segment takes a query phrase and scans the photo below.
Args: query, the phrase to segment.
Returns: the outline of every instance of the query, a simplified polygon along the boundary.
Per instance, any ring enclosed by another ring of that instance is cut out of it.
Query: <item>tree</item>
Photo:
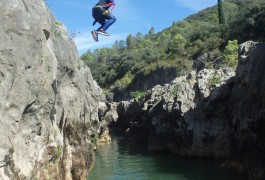
[[[186,43],[186,39],[180,34],[176,34],[172,39],[170,43],[169,42],[170,47],[169,45],[169,50],[171,54],[172,55],[174,56],[183,52],[185,48]]]
[[[151,27],[148,33],[148,35],[152,36],[153,34],[154,36],[155,32],[154,27]]]
[[[85,64],[89,66],[91,63],[93,64],[95,58],[93,54],[89,49],[85,54],[84,54],[79,58],[82,59],[85,63]]]
[[[222,0],[218,0],[218,10],[219,24],[225,24],[225,18],[224,13],[223,4]]]
[[[130,50],[134,49],[136,45],[134,37],[130,34],[129,34],[126,39],[126,46],[128,50]]]
[[[155,32],[154,27],[151,27],[146,37],[151,40],[153,40],[154,36],[155,36]]]

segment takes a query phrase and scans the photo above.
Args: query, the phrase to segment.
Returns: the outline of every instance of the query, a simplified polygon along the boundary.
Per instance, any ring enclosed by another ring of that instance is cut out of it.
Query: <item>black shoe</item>
[[[94,30],[92,31],[91,32],[92,36],[95,41],[98,41],[98,35],[96,31]]]
[[[97,33],[102,35],[109,36],[109,35],[105,30],[101,29],[97,31]]]

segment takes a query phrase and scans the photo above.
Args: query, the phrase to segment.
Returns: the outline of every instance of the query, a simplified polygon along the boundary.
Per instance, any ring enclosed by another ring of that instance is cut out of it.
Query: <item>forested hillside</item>
[[[94,78],[103,89],[110,90],[119,87],[119,89],[126,90],[134,80],[139,76],[144,77],[149,75],[158,69],[175,69],[177,76],[182,75],[194,68],[198,70],[205,67],[212,68],[218,68],[222,66],[235,66],[237,62],[237,52],[238,44],[248,40],[261,41],[265,40],[265,0],[226,0],[222,2],[225,21],[221,25],[218,18],[218,5],[214,6],[201,11],[196,14],[192,15],[181,21],[177,22],[173,22],[172,26],[156,34],[155,29],[151,28],[148,34],[144,35],[140,33],[133,35],[128,35],[125,41],[117,41],[112,48],[106,48],[98,49],[93,52],[89,51],[81,57],[91,69]],[[138,90],[141,92],[147,90],[143,88]]]

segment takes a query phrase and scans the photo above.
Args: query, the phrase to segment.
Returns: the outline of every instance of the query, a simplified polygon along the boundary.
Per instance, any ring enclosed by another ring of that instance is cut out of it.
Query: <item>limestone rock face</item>
[[[131,99],[131,97],[130,92],[139,91],[145,91],[152,88],[154,86],[158,84],[163,85],[163,84],[171,82],[178,74],[178,70],[177,69],[172,67],[173,68],[157,68],[153,71],[147,75],[146,75],[143,73],[138,73],[128,87],[124,90],[123,90],[120,88],[116,88],[113,93],[113,97],[110,99],[113,100],[115,102],[126,101]]]
[[[169,150],[175,153],[187,156],[209,157],[226,157],[229,152],[229,142],[227,141],[229,134],[229,117],[226,112],[229,112],[229,101],[225,101],[229,94],[230,90],[225,82],[236,74],[234,68],[228,69],[212,70],[204,69],[197,74],[193,71],[187,76],[177,78],[170,83],[163,86],[158,85],[151,89],[143,102],[135,100],[128,102],[120,102],[117,107],[117,111],[119,115],[117,123],[111,125],[112,128],[125,133],[132,137],[137,138],[148,139],[149,147],[152,150]],[[225,104],[219,105],[215,102],[222,102]]]
[[[105,118],[99,119],[98,112],[99,102],[104,100],[101,90],[93,79],[89,69],[79,59],[76,48],[72,40],[68,37],[66,29],[63,25],[55,20],[43,0],[0,0],[0,7],[0,120],[0,179],[85,179],[92,159],[91,152],[93,145],[90,137],[97,137],[106,127]]]
[[[143,101],[132,100],[128,102],[122,102],[117,105],[119,117],[117,123],[110,126],[115,129],[134,138],[138,138],[147,139],[150,150],[168,150],[174,153],[185,156],[226,158],[227,162],[223,165],[241,171],[248,171],[249,179],[258,180],[265,178],[265,110],[264,106],[265,102],[265,45],[252,42],[249,41],[241,45],[239,51],[239,61],[236,70],[229,68],[217,70],[213,70],[203,69],[197,73],[193,72],[186,76],[177,78],[170,83],[163,86],[158,85],[151,89]]]
[[[156,87],[151,90],[151,98],[144,104],[152,104],[148,111],[148,118],[150,119],[152,128],[152,136],[149,137],[149,148],[155,150],[169,150],[180,155],[204,157],[224,157],[228,155],[229,144],[227,140],[229,135],[229,120],[227,116],[228,106],[222,106],[215,103],[217,101],[226,103],[225,99],[228,95],[227,85],[220,86],[225,83],[227,79],[231,78],[234,74],[234,69],[221,69],[216,71],[204,69],[197,74],[195,72],[191,72],[188,76],[175,79],[172,83],[163,87]],[[214,83],[213,79],[218,77],[218,82]]]
[[[231,161],[236,160],[246,168],[249,174],[250,179],[265,179],[265,109],[264,105],[265,101],[265,73],[264,75],[265,67],[265,44],[260,44],[249,41],[240,46],[239,55],[239,62],[236,70],[237,74],[236,79],[236,83],[232,91],[231,100],[232,118],[233,132],[230,140],[231,146],[230,159]]]

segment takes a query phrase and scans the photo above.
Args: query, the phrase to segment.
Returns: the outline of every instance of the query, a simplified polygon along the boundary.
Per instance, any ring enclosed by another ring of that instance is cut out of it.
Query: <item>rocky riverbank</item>
[[[121,102],[117,104],[117,111],[119,115],[118,121],[110,126],[112,130],[124,134],[129,137],[138,140],[147,140],[150,150],[169,151],[183,156],[198,157],[206,157],[223,158],[227,160],[224,166],[248,173],[249,179],[260,179],[265,178],[265,142],[265,124],[264,113],[265,93],[264,95],[265,83],[265,77],[264,73],[265,67],[265,45],[252,42],[246,42],[240,46],[239,55],[239,61],[236,69],[226,68],[218,70],[212,70],[204,69],[197,73],[193,72],[186,76],[177,78],[170,83],[163,86],[156,86],[150,90],[144,100],[132,100],[128,102]]]

